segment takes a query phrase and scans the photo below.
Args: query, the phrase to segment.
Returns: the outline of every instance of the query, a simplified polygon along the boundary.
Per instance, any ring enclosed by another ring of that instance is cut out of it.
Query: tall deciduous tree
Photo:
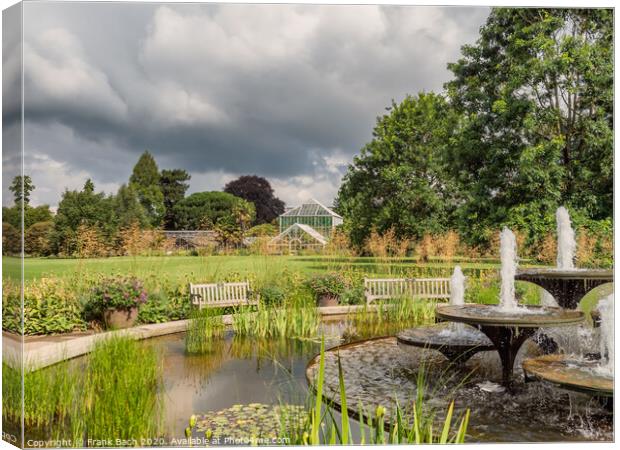
[[[164,228],[169,230],[174,229],[175,225],[174,206],[185,197],[185,194],[190,185],[187,182],[191,177],[188,172],[182,169],[177,169],[167,170],[165,169],[161,171],[160,182],[160,186],[163,196],[165,211],[163,222]]]
[[[270,183],[265,178],[254,175],[245,175],[226,184],[224,191],[253,203],[256,210],[256,214],[255,225],[272,222],[276,218],[284,212],[285,208],[284,202],[276,197]]]
[[[340,188],[336,202],[338,211],[344,216],[345,229],[354,245],[361,246],[374,228],[381,233],[393,228],[397,238],[419,237],[428,232],[432,233],[444,230],[452,207],[451,199],[452,189],[445,176],[443,155],[452,138],[456,123],[456,117],[443,97],[435,94],[420,94],[416,97],[408,96],[399,105],[393,102],[388,114],[378,118],[373,133],[373,140],[365,146],[349,168]]]
[[[160,174],[155,160],[149,152],[145,151],[140,157],[133,170],[130,180],[130,185],[136,192],[152,226],[160,226],[165,211],[164,202],[164,197],[160,185]]]
[[[91,180],[87,180],[82,190],[65,191],[59,204],[54,221],[54,229],[51,235],[53,253],[61,253],[72,254],[77,250],[73,247],[78,237],[78,230],[80,226],[96,229],[105,239],[111,240],[117,228],[117,223],[114,205],[115,199],[111,196],[106,196],[103,192],[97,193]]]
[[[542,233],[553,225],[553,212],[558,205],[563,204],[581,211],[594,220],[610,217],[612,212],[613,84],[613,11],[601,9],[501,9],[492,11],[475,45],[462,47],[462,59],[449,66],[456,78],[446,85],[453,104],[464,116],[458,140],[451,148],[452,174],[459,182],[462,205],[459,211],[461,231],[472,240],[485,240],[485,230],[512,223],[530,232],[530,236]]]

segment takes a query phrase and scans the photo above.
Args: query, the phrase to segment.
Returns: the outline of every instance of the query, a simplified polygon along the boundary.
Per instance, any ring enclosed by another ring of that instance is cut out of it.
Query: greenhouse
[[[271,241],[270,245],[282,249],[294,250],[313,248],[322,248],[330,238],[334,228],[338,225],[342,224],[342,217],[329,208],[317,201],[313,199],[282,214],[279,218],[279,228],[280,234]]]

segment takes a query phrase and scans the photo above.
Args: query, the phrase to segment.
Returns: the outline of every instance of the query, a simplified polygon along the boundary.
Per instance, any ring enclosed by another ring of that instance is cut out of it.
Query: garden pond
[[[322,323],[321,329],[326,340],[324,396],[338,409],[339,395],[337,359],[341,361],[351,416],[355,417],[360,408],[373,414],[378,405],[386,406],[386,420],[395,401],[405,410],[416,399],[420,369],[425,375],[424,407],[433,410],[441,423],[451,400],[455,401],[455,421],[469,408],[471,413],[466,442],[520,442],[613,441],[613,414],[590,397],[560,390],[543,383],[518,381],[513,392],[508,392],[495,382],[502,376],[500,362],[495,352],[481,352],[461,367],[451,366],[439,352],[399,345],[394,336],[396,329],[353,330],[347,318]],[[196,355],[186,354],[183,332],[138,342],[140,346],[153,349],[162,361],[162,376],[160,382],[163,404],[160,410],[165,438],[152,444],[181,445],[189,432],[194,439],[219,435],[242,439],[258,435],[277,437],[279,424],[284,415],[300,421],[305,417],[303,406],[310,404],[312,394],[307,382],[316,375],[321,338],[262,339],[236,336],[229,329],[223,338],[215,339],[208,353]],[[520,364],[524,356],[539,354],[536,344],[524,345],[515,365],[519,380],[523,379]],[[29,435],[50,438],[45,431],[30,429]],[[352,420],[352,434],[359,437],[359,423]],[[73,365],[83,365],[88,356],[69,361]]]

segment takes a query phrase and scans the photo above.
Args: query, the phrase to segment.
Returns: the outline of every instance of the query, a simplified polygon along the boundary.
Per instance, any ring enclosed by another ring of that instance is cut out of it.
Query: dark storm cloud
[[[50,197],[42,195],[37,199],[54,204],[61,189],[83,184],[82,177],[91,176],[101,185],[112,189],[125,181],[139,153],[149,148],[163,167],[185,167],[193,173],[192,190],[214,186],[215,180],[201,179],[214,173],[227,174],[257,173],[272,178],[286,201],[297,194],[294,185],[314,186],[326,202],[331,200],[346,162],[370,139],[375,119],[392,100],[423,90],[439,90],[450,77],[445,64],[458,58],[460,45],[474,41],[489,9],[483,8],[380,7],[372,6],[120,4],[115,3],[25,3],[25,45],[26,157],[43,182]],[[57,176],[44,176],[45,165],[54,165]]]

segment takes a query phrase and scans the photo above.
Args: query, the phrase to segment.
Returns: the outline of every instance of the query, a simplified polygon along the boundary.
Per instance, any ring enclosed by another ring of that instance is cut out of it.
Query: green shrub
[[[28,228],[26,230],[24,238],[24,250],[26,254],[36,256],[50,254],[51,250],[50,237],[54,227],[53,221],[46,221],[44,222],[39,222],[35,223]]]
[[[263,237],[267,236],[269,237],[277,235],[279,229],[275,225],[268,223],[257,225],[253,227],[246,231],[245,236],[248,237]]]
[[[86,329],[86,324],[82,317],[82,308],[75,292],[66,281],[60,279],[42,278],[28,284],[24,288],[24,325],[23,334],[31,335],[63,333]],[[3,330],[21,333],[21,313],[20,290],[18,285],[4,281],[3,286]]]
[[[138,322],[146,324],[149,323],[160,323],[170,321],[187,319],[190,315],[192,307],[186,284],[179,284],[173,285],[164,281],[159,288],[159,290],[149,293],[149,301],[140,307],[138,315]]]
[[[340,303],[344,305],[352,305],[361,304],[365,303],[365,294],[363,285],[357,285],[346,288],[340,297]]]
[[[281,287],[272,285],[261,288],[259,291],[262,304],[271,306],[272,305],[281,305],[285,302],[286,295],[285,291]]]

